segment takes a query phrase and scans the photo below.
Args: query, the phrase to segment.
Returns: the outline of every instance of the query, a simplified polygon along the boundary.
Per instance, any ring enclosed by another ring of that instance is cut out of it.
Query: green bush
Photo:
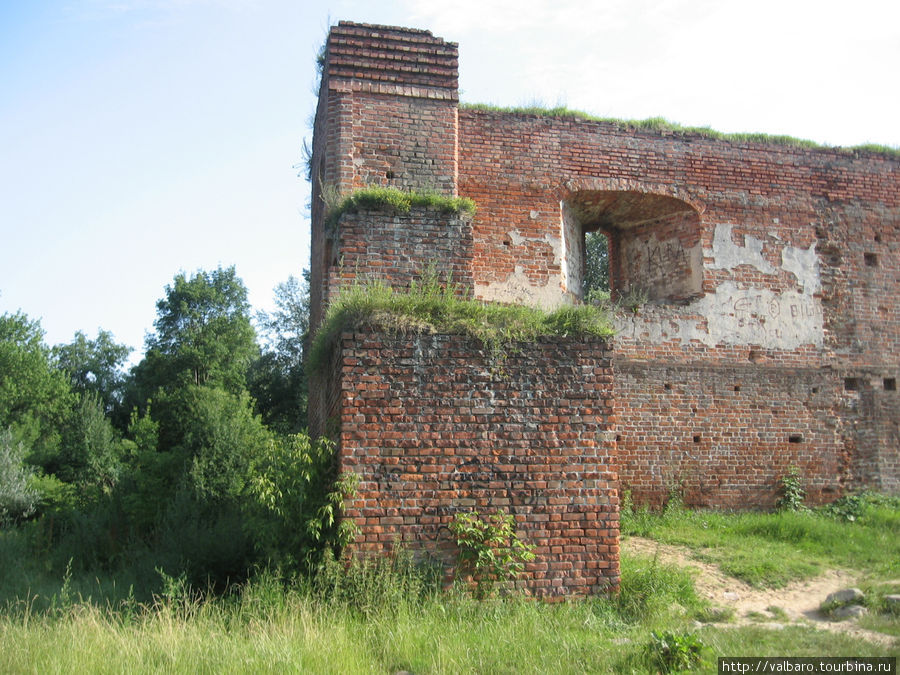
[[[691,670],[699,666],[701,662],[703,643],[698,637],[692,634],[678,634],[670,631],[662,632],[653,631],[647,650],[650,661],[663,672]]]
[[[457,514],[449,527],[459,547],[457,577],[461,574],[470,576],[475,583],[474,594],[477,599],[483,599],[490,596],[496,584],[513,581],[524,571],[525,563],[535,558],[533,547],[521,541],[515,530],[515,521],[513,516],[502,510],[489,516],[481,516],[478,511]]]
[[[776,509],[783,511],[801,511],[806,509],[804,502],[806,495],[799,469],[798,467],[790,467],[788,473],[780,479],[780,495],[776,502]]]
[[[30,483],[34,471],[23,463],[27,453],[23,442],[15,440],[10,429],[0,429],[0,526],[27,517],[33,513],[37,504],[39,495]]]

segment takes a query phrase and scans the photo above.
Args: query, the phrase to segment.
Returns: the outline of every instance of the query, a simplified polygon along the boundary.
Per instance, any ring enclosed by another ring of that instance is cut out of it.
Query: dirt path
[[[830,570],[815,578],[792,583],[781,589],[757,589],[742,581],[723,574],[717,566],[693,559],[688,548],[658,543],[652,540],[631,536],[622,541],[622,550],[646,556],[654,556],[663,562],[693,568],[699,572],[695,580],[697,592],[711,601],[713,606],[733,609],[735,624],[740,625],[754,624],[780,628],[790,624],[802,623],[826,630],[847,634],[884,646],[892,646],[895,641],[893,637],[859,627],[855,620],[832,621],[818,610],[829,593],[854,586],[858,580],[858,576],[842,570]]]

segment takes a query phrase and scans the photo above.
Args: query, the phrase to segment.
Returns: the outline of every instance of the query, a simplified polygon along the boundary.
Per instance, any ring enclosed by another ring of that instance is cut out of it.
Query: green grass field
[[[861,506],[851,521],[820,513],[726,514],[671,509],[663,514],[629,511],[623,517],[622,591],[618,596],[551,604],[515,597],[475,601],[458,590],[442,591],[408,566],[359,568],[347,574],[332,571],[328,580],[287,582],[265,572],[225,595],[202,597],[172,578],[136,567],[103,576],[82,573],[67,575],[28,557],[28,547],[15,531],[0,534],[0,673],[139,672],[242,673],[271,672],[338,673],[509,673],[658,672],[666,669],[652,635],[665,633],[703,645],[695,672],[715,672],[718,656],[898,656],[900,640],[888,646],[803,625],[736,625],[728,620],[711,622],[712,610],[697,594],[691,572],[628,553],[629,534],[687,546],[699,557],[759,586],[776,587],[838,566],[861,574],[870,593],[871,613],[860,625],[890,636],[900,636],[900,616],[885,613],[879,599],[900,576],[900,511],[895,500]]]

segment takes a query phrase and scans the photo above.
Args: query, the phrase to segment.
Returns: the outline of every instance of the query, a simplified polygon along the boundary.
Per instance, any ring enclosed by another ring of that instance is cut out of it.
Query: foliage
[[[397,333],[454,333],[468,335],[482,342],[498,359],[517,342],[529,342],[546,335],[573,336],[593,335],[606,338],[613,334],[608,314],[604,309],[588,305],[564,306],[551,312],[528,306],[484,303],[469,299],[449,280],[442,282],[433,270],[428,271],[407,290],[396,290],[377,280],[366,283],[355,283],[343,288],[339,296],[328,308],[325,319],[314,337],[307,364],[313,374],[324,368],[330,348],[342,333],[366,326]]]
[[[145,360],[136,368],[136,377],[146,397],[154,395],[155,390],[161,387],[169,389],[192,385],[218,386],[236,394],[245,388],[247,370],[258,352],[251,320],[246,287],[236,275],[234,267],[212,271],[199,271],[190,279],[183,273],[176,275],[172,284],[166,287],[166,296],[157,303],[156,333],[147,337]]]
[[[540,105],[521,107],[503,107],[486,104],[461,104],[460,108],[521,115],[532,115],[544,117],[561,117],[608,123],[625,130],[640,129],[659,131],[682,136],[693,135],[708,138],[725,140],[735,143],[743,143],[752,142],[803,148],[835,150],[846,153],[868,152],[882,154],[895,157],[900,156],[900,149],[871,143],[847,148],[822,145],[810,140],[800,139],[785,135],[772,135],[760,133],[723,133],[707,127],[684,126],[661,117],[655,117],[642,120],[628,120],[616,118],[598,117],[585,112],[569,109],[563,106],[552,107]]]
[[[30,516],[34,511],[39,495],[29,483],[34,471],[24,463],[26,450],[22,441],[16,441],[10,429],[0,429],[0,529],[6,524]]]
[[[652,631],[647,649],[651,660],[661,671],[666,673],[676,671],[692,670],[700,665],[701,661],[703,645],[702,641],[694,634],[680,634],[669,631]]]
[[[292,276],[275,287],[275,298],[276,310],[270,313],[258,311],[256,320],[266,344],[264,353],[251,366],[248,376],[248,387],[256,402],[257,409],[268,427],[282,434],[297,433],[304,428],[307,415],[307,395],[308,389],[304,361],[304,344],[308,338],[310,301],[309,288],[309,270],[304,270],[303,282]]]
[[[817,513],[852,522],[871,514],[877,508],[900,511],[900,496],[889,496],[870,491],[864,491],[855,493],[850,493],[827,505],[818,508]]]
[[[796,511],[801,511],[805,510],[804,502],[806,495],[799,469],[798,467],[792,466],[786,475],[781,477],[780,482],[780,495],[776,502],[776,508],[779,510]]]
[[[111,422],[104,412],[104,404],[97,393],[88,391],[79,396],[63,434],[62,446],[55,467],[55,473],[60,479],[78,486],[85,496],[109,493],[118,481],[121,473],[124,448]]]
[[[478,599],[484,599],[490,596],[496,583],[513,581],[525,570],[525,563],[535,558],[533,547],[521,541],[516,532],[514,517],[502,510],[489,516],[483,516],[477,511],[457,514],[449,526],[459,548],[457,574],[469,575],[475,583],[474,596]]]
[[[327,197],[327,201],[332,203],[327,204],[326,228],[333,228],[344,213],[366,210],[385,210],[397,213],[408,213],[413,207],[437,209],[443,212],[456,214],[465,213],[474,215],[476,208],[474,201],[468,198],[448,197],[431,192],[409,191],[402,191],[396,188],[374,186],[358,190],[344,197]]]
[[[250,512],[249,525],[261,550],[269,561],[285,569],[297,569],[303,564],[310,564],[322,552],[338,552],[352,540],[356,532],[352,521],[339,519],[342,502],[356,492],[356,476],[352,474],[337,475],[334,444],[326,438],[312,439],[304,433],[278,438],[254,458],[249,487],[255,506]]]
[[[609,293],[610,289],[609,266],[609,252],[607,235],[599,231],[585,233],[584,258],[585,262],[584,275],[582,287],[582,296],[586,302],[590,302],[592,298],[596,298],[598,293]]]
[[[220,389],[205,387],[191,387],[184,393],[180,423],[183,429],[183,441],[177,449],[183,456],[190,484],[197,499],[203,502],[218,502],[238,499],[244,492],[253,458],[265,452],[272,440],[271,435],[258,416],[254,414],[252,401],[246,392],[236,395]]]
[[[29,452],[28,462],[42,466],[52,466],[59,449],[60,432],[66,421],[74,398],[70,390],[66,376],[52,365],[50,349],[43,343],[43,332],[38,321],[31,321],[23,313],[5,314],[0,317],[0,428],[10,430],[17,441],[22,441]]]
[[[122,366],[132,350],[128,346],[115,343],[112,333],[99,329],[96,340],[89,340],[82,331],[77,331],[72,342],[54,347],[53,354],[57,366],[68,374],[73,391],[84,396],[90,394],[98,399],[105,414],[109,414],[121,403],[125,378]]]

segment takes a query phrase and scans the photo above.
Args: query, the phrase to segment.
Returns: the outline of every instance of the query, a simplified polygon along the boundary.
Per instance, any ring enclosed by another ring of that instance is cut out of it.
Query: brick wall
[[[451,565],[457,552],[447,527],[455,514],[476,509],[485,514],[502,509],[514,514],[521,539],[536,546],[537,559],[529,564],[521,585],[536,595],[553,597],[618,587],[618,501],[611,413],[612,372],[606,343],[594,340],[556,339],[521,345],[499,365],[480,344],[458,335],[398,336],[366,333],[345,336],[341,348],[340,458],[342,470],[356,472],[361,478],[358,495],[347,503],[344,513],[362,528],[354,549],[359,552],[385,552],[397,541]]]
[[[615,292],[644,287],[652,301],[635,312],[619,312],[612,353],[578,341],[543,342],[510,359],[507,379],[493,378],[484,353],[459,337],[394,338],[365,334],[346,337],[328,375],[311,390],[311,413],[322,430],[328,418],[340,418],[343,467],[363,474],[363,491],[346,514],[362,525],[359,550],[385,550],[397,535],[449,560],[446,524],[458,509],[509,505],[527,539],[539,542],[540,554],[527,583],[533,592],[546,596],[616,585],[616,473],[637,500],[660,505],[674,488],[691,504],[736,508],[772,506],[780,476],[799,466],[813,501],[828,501],[851,487],[900,491],[900,409],[896,387],[900,362],[900,161],[889,154],[715,139],[697,134],[634,128],[626,124],[458,108],[457,46],[423,31],[342,23],[331,31],[324,65],[312,158],[312,327],[340,286],[363,274],[403,287],[432,260],[478,299],[549,307],[579,301],[584,232],[600,229],[609,235]],[[335,232],[325,231],[324,191],[345,192],[371,184],[422,189],[473,198],[479,208],[473,220],[424,211],[401,216],[370,212],[345,215]],[[610,360],[618,373],[614,381],[607,375]]]
[[[844,420],[836,415],[835,402],[840,399],[843,383],[834,373],[816,368],[786,368],[752,364],[720,366],[706,366],[617,360],[615,402],[622,491],[629,489],[635,502],[660,506],[675,492],[692,505],[731,508],[771,508],[777,500],[779,480],[793,467],[800,469],[811,502],[831,501],[843,491],[850,469],[844,438],[849,429]]]
[[[327,271],[334,253],[325,230],[326,200],[369,186],[390,186],[406,190],[429,190],[455,197],[458,173],[457,155],[458,45],[436,38],[427,31],[341,22],[330,31],[324,54],[310,168],[312,185],[311,298],[311,327],[320,323],[327,300]]]
[[[393,214],[375,210],[367,210],[343,215],[334,232],[328,245],[333,252],[323,280],[326,298],[330,300],[338,293],[342,285],[359,281],[379,279],[396,288],[407,288],[427,270],[433,270],[441,281],[448,280],[468,291],[472,285],[472,219],[468,214],[452,215],[433,208],[415,207],[407,214]]]
[[[565,259],[553,252],[570,249],[573,217],[587,231],[599,229],[609,235],[613,289],[620,294],[636,287],[648,291],[651,303],[637,312],[619,314],[614,348],[617,371],[616,397],[621,441],[621,474],[637,496],[659,504],[682,466],[707,477],[685,486],[688,504],[771,506],[777,480],[789,463],[801,464],[810,483],[812,500],[829,500],[848,488],[898,485],[899,450],[896,441],[900,410],[889,405],[848,408],[842,384],[846,378],[862,377],[879,391],[900,369],[900,317],[895,299],[900,296],[900,161],[883,154],[720,140],[697,135],[634,129],[622,124],[462,108],[460,112],[460,194],[475,199],[479,209],[474,225],[474,286],[477,297],[519,302],[567,303],[570,290],[553,280]],[[649,369],[645,378],[628,375],[649,365],[680,366],[685,390],[682,397],[660,394],[659,370]],[[779,401],[790,407],[800,423],[828,424],[808,442],[791,444]],[[713,411],[697,403],[747,369],[743,396],[718,399]],[[801,406],[788,373],[820,393]],[[694,428],[704,428],[699,444],[694,444]],[[762,438],[755,430],[771,430]]]

